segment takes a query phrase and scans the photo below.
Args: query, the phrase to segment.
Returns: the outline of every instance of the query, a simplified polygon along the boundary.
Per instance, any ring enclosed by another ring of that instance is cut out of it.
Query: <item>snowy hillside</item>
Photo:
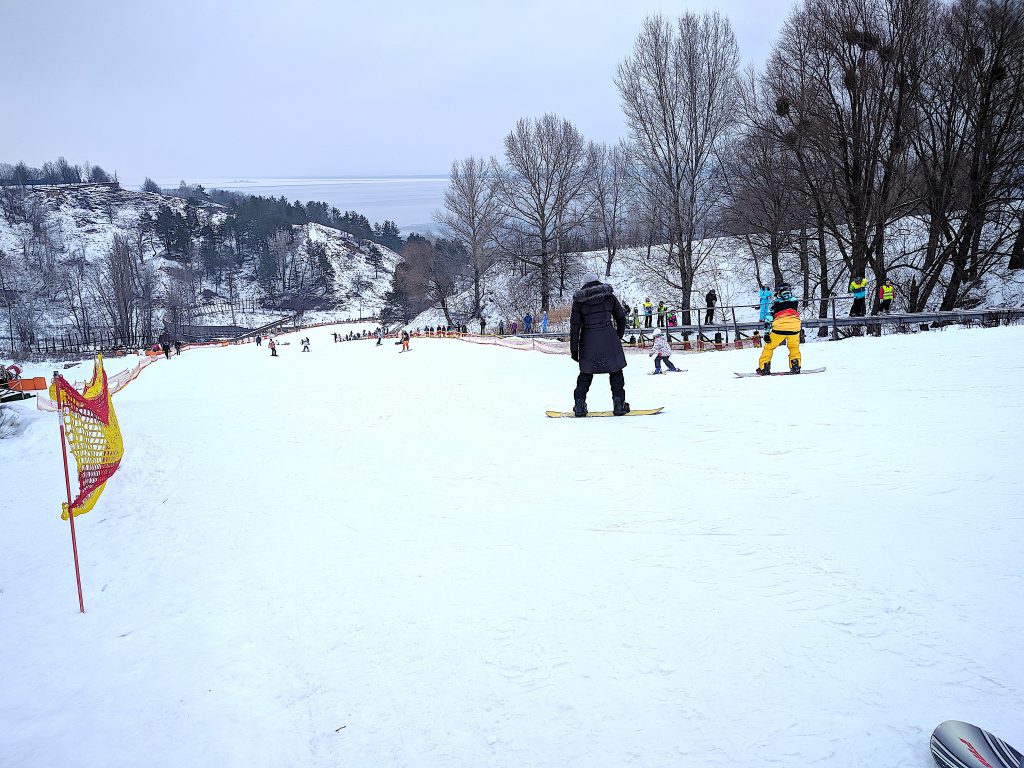
[[[202,325],[228,324],[254,327],[304,308],[336,309],[352,316],[378,314],[389,289],[397,257],[394,252],[336,229],[314,223],[283,225],[281,239],[253,234],[251,216],[244,225],[231,224],[228,209],[214,203],[187,201],[179,197],[127,190],[111,183],[0,189],[0,272],[6,299],[13,297],[14,334],[23,345],[39,337],[134,325],[133,344],[160,332],[165,321]],[[108,265],[109,255],[118,236],[128,243],[130,262],[142,265],[132,284],[121,287],[139,306],[118,318],[117,271]],[[7,331],[7,300],[0,302],[0,320]]]
[[[276,359],[253,345],[197,350],[154,364],[115,398],[127,452],[97,509],[77,520],[87,614],[78,614],[67,524],[58,518],[63,482],[56,417],[17,405],[23,432],[0,443],[0,660],[0,765],[38,768],[310,766],[536,766],[927,766],[931,728],[949,717],[975,721],[1022,747],[1024,617],[1015,605],[1024,583],[1023,411],[1020,406],[1020,327],[855,339],[807,347],[804,365],[829,367],[825,374],[762,380],[732,377],[755,366],[754,349],[678,357],[687,374],[653,377],[646,356],[630,355],[625,388],[633,407],[665,405],[660,417],[548,421],[545,408],[569,408],[576,369],[567,358],[433,339],[414,339],[410,354],[371,341],[334,344],[327,326],[309,331],[313,351],[302,354],[294,336]],[[610,405],[605,376],[592,389],[591,407]],[[251,385],[284,379],[300,383],[295,389]]]

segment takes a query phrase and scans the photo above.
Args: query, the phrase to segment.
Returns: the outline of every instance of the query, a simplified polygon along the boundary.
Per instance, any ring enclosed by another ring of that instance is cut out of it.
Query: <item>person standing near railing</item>
[[[864,276],[852,278],[849,284],[849,291],[852,295],[854,300],[850,312],[851,317],[857,316],[862,317],[866,315],[866,298],[868,281]]]
[[[548,314],[546,310],[542,312],[541,321],[541,333],[546,335],[548,326]]]
[[[663,301],[659,301],[657,312],[657,325],[660,327],[664,327],[666,317],[667,309]]]
[[[766,286],[762,285],[759,291],[759,321],[765,324],[766,331],[770,327],[771,315],[772,290]]]
[[[645,321],[645,328],[652,328],[652,319],[653,305],[650,299],[648,298],[643,302]]]
[[[879,287],[880,312],[888,314],[890,311],[895,294],[895,288],[889,279],[886,279],[884,284]]]
[[[705,324],[712,324],[714,320],[714,311],[718,298],[713,287],[705,296],[706,305]]]

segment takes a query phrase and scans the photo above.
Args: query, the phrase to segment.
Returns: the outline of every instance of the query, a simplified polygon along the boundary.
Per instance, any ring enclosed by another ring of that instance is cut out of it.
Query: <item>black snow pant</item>
[[[882,299],[880,307],[880,311],[887,314],[890,312],[892,301],[892,299]]]
[[[708,325],[713,324],[714,318],[714,306],[708,306],[706,310],[705,318],[704,323]]]
[[[862,297],[863,298],[854,298],[850,313],[851,317],[857,316],[862,317],[866,315],[866,298]]]
[[[578,376],[576,388],[574,391],[574,398],[585,400],[595,374],[581,372]],[[625,400],[624,383],[624,372],[622,370],[609,373],[611,391],[613,397],[621,397]]]

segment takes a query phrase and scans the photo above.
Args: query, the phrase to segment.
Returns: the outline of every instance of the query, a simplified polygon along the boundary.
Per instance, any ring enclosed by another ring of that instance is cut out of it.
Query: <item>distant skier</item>
[[[705,296],[706,305],[705,324],[712,324],[714,320],[714,311],[718,298],[713,287]]]
[[[310,341],[308,337],[301,339],[302,348],[302,352],[309,352],[310,350],[309,345],[310,347]]]
[[[170,342],[165,340],[161,343],[161,347],[162,351],[165,356],[165,360],[170,358],[171,345]]]
[[[574,415],[580,418],[587,415],[586,397],[595,373],[609,373],[614,415],[623,416],[631,410],[625,399],[623,370],[627,365],[621,343],[625,330],[625,312],[608,284],[602,284],[595,273],[589,272],[583,276],[583,284],[573,297],[570,325],[570,350],[573,361],[578,362],[580,371],[574,393]]]
[[[653,305],[650,299],[648,298],[643,302],[645,322],[645,327],[649,328],[652,327],[652,319]]]
[[[270,349],[272,357],[278,357],[276,349],[277,347],[275,340],[271,338],[268,343],[268,348]]]
[[[182,342],[179,340],[175,340],[173,343],[176,355],[180,355],[182,350]]]
[[[884,284],[879,287],[878,297],[880,302],[880,311],[887,314],[890,312],[891,307],[895,294],[895,288],[889,279],[885,279]]]
[[[498,336],[505,336],[505,325],[503,319],[500,319],[498,326]]]
[[[790,284],[782,282],[775,289],[775,299],[771,307],[772,313],[771,330],[765,337],[765,343],[759,359],[757,373],[761,375],[769,375],[771,371],[771,360],[774,350],[783,344],[787,345],[791,373],[801,373],[801,355],[799,346],[801,323],[798,310],[798,303],[794,296]]]
[[[527,312],[523,318],[523,328],[525,334],[530,334],[531,330],[533,318],[531,313]]]
[[[384,335],[382,327],[377,327],[375,332],[377,340],[375,346],[381,346],[383,337]]]
[[[659,301],[657,309],[657,325],[662,328],[665,324],[665,320],[667,312],[667,308],[663,301]]]
[[[661,374],[661,363],[663,360],[669,371],[676,371],[678,370],[670,360],[672,352],[671,348],[665,337],[664,333],[660,328],[654,332],[654,340],[652,350],[648,356],[655,356],[655,374]]]
[[[858,316],[863,317],[866,313],[867,278],[861,276],[851,279],[849,286],[849,291],[853,297],[853,303],[850,312],[851,317]]]
[[[517,335],[518,325],[516,321],[511,322],[511,335]]]
[[[401,336],[400,343],[402,348],[399,353],[405,352],[410,350],[410,336],[407,331],[403,330]]]
[[[766,286],[762,285],[759,291],[759,321],[765,325],[766,330],[770,327],[771,315],[771,303],[773,298],[771,289]]]
[[[541,321],[541,333],[547,334],[548,324],[548,314],[546,310],[542,312]]]
[[[262,345],[262,339],[261,335],[257,334],[255,340],[256,344],[258,347]]]

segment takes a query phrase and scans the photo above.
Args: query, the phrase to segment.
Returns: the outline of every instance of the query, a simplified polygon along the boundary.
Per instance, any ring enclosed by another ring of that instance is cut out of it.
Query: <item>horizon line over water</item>
[[[447,174],[408,174],[380,176],[361,175],[325,177],[215,177],[190,180],[190,184],[201,184],[208,189],[214,188],[268,197],[284,197],[289,200],[307,203],[311,201],[324,202],[343,211],[354,211],[365,216],[373,224],[389,220],[394,221],[405,236],[411,232],[426,233],[437,229],[433,221],[433,212],[443,207],[443,195],[449,179]],[[158,181],[161,187],[176,188],[179,181],[168,182]]]

